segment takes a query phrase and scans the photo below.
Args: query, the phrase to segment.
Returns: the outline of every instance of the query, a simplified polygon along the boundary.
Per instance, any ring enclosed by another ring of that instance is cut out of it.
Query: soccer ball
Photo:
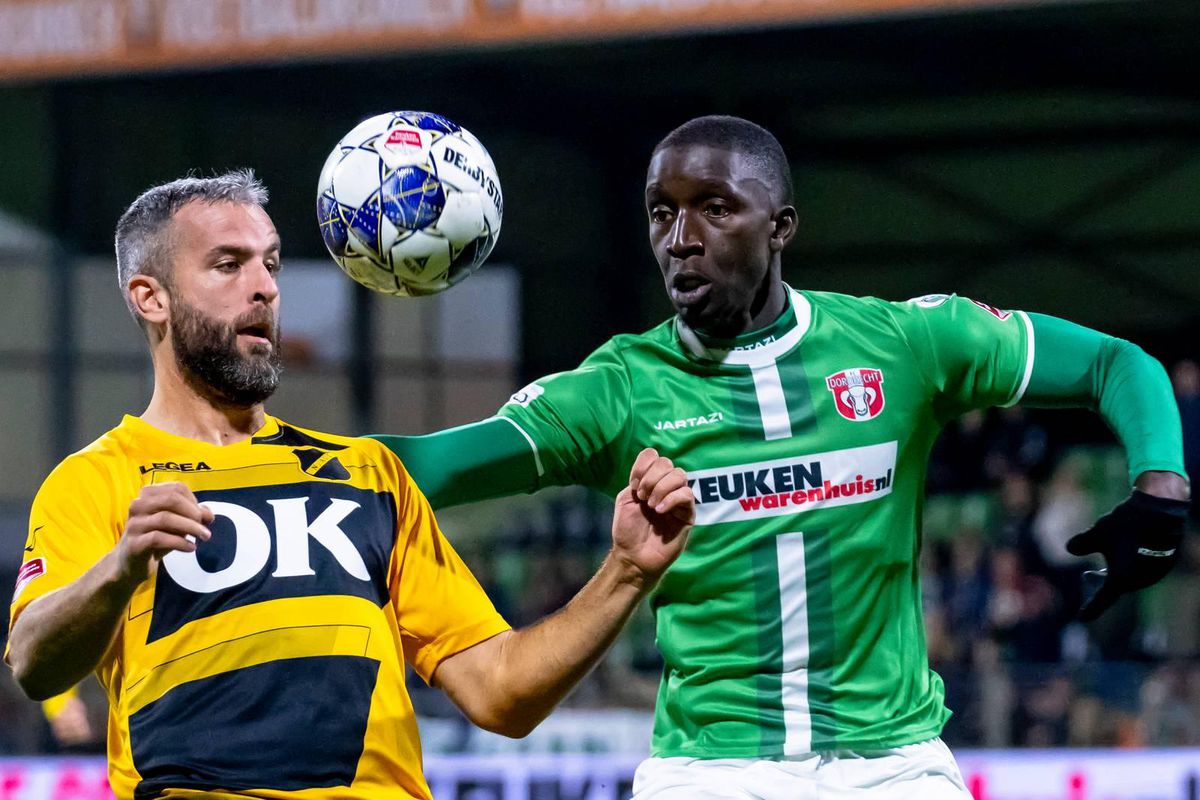
[[[419,296],[440,292],[465,279],[481,265],[492,249],[501,228],[503,197],[492,159],[475,135],[444,117],[429,112],[405,111],[377,115],[360,123],[342,138],[327,159],[318,180],[317,211],[322,238],[335,261],[351,278],[373,290],[392,295]]]

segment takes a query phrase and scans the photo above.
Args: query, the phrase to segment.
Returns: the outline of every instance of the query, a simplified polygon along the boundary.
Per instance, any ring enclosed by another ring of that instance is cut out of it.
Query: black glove
[[[1084,573],[1085,598],[1078,617],[1085,622],[1095,620],[1123,594],[1145,588],[1162,579],[1178,560],[1189,502],[1158,497],[1134,489],[1131,496],[1098,520],[1092,528],[1071,538],[1065,546],[1069,553],[1079,556],[1098,552],[1104,556],[1107,568]],[[1089,589],[1098,585],[1090,597],[1086,596]]]

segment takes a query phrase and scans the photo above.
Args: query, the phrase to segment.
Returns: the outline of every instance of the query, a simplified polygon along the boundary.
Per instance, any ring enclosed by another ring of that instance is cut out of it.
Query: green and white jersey
[[[902,303],[824,293],[790,291],[791,306],[770,328],[729,341],[710,341],[672,319],[642,335],[620,335],[603,345],[577,369],[540,380],[515,395],[499,412],[527,437],[536,450],[540,486],[581,483],[614,494],[626,484],[632,463],[641,448],[652,445],[687,471],[697,503],[697,522],[685,552],[667,573],[652,599],[664,669],[656,709],[653,754],[662,757],[770,757],[822,750],[891,748],[936,737],[948,717],[941,680],[927,665],[918,573],[925,471],[931,445],[944,423],[967,409],[1015,403],[1029,380],[1033,357],[1032,326],[1024,312],[1004,312],[957,296],[933,295]]]

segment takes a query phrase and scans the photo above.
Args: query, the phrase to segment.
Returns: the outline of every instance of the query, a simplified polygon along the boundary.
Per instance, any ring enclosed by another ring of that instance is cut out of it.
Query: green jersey
[[[623,487],[638,451],[651,445],[686,470],[697,504],[697,520],[686,550],[662,580],[652,599],[664,669],[656,709],[653,746],[655,756],[768,757],[842,748],[890,748],[937,737],[948,716],[941,679],[927,666],[918,570],[926,461],[943,423],[967,409],[1015,403],[1028,383],[1034,354],[1030,318],[954,296],[932,295],[902,304],[826,293],[789,291],[790,306],[772,327],[728,342],[707,339],[673,319],[641,335],[617,335],[574,370],[541,379],[515,395],[500,411],[534,446],[540,486],[581,483],[614,494]]]

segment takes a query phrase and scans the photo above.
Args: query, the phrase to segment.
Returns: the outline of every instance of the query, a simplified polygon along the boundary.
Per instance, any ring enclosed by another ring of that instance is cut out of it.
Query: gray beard
[[[176,361],[186,381],[196,392],[220,405],[247,408],[263,402],[273,394],[278,386],[282,370],[278,324],[272,324],[271,347],[255,346],[249,355],[242,354],[237,345],[237,330],[245,326],[272,319],[269,311],[246,314],[229,324],[214,321],[198,309],[173,298],[171,309],[171,338]]]

